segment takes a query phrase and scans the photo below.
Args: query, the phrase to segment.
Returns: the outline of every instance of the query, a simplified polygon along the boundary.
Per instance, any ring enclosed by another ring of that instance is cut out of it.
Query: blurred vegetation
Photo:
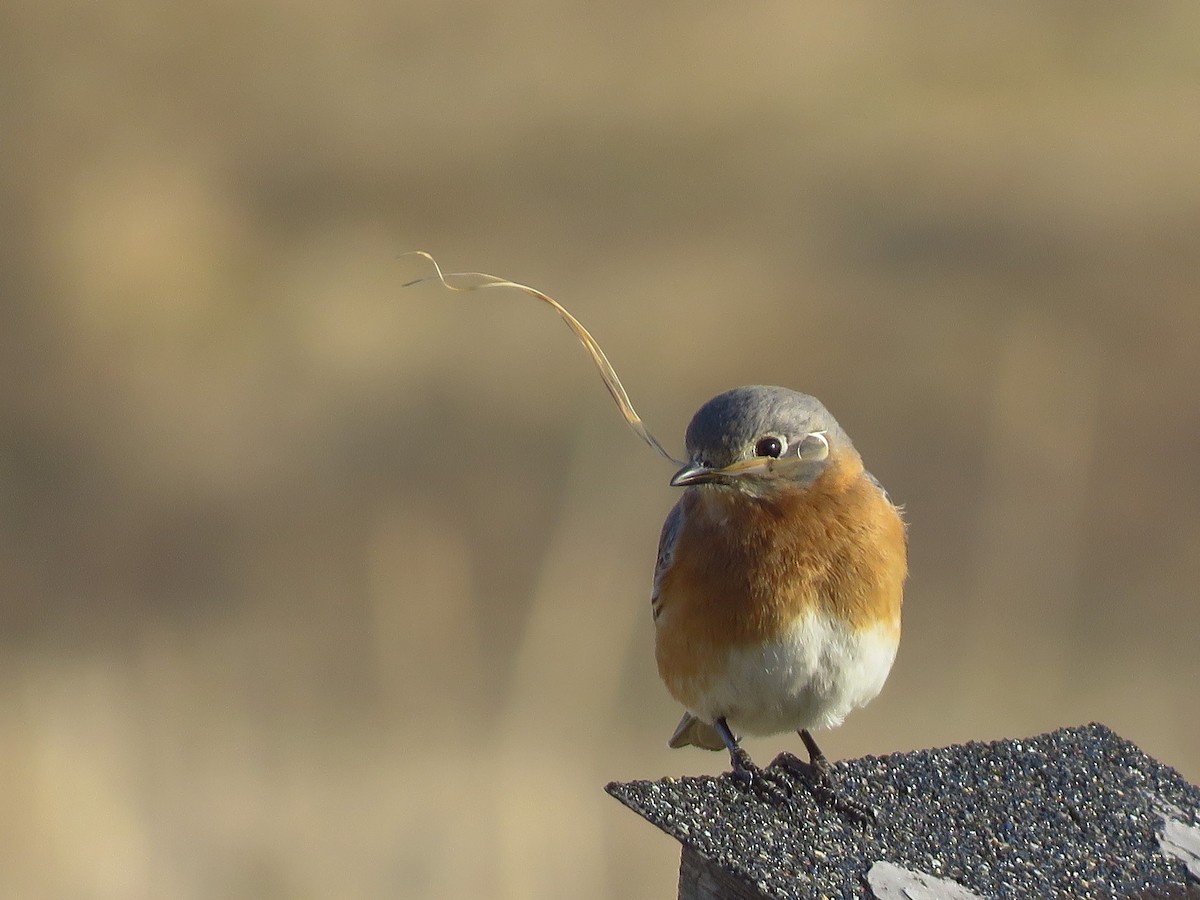
[[[911,519],[911,575],[901,656],[883,696],[821,742],[837,757],[1023,734],[1099,719],[1196,781],[1200,778],[1197,629],[1200,625],[1200,367],[1200,9],[1190,4],[766,4],[749,7],[554,3],[78,3],[50,1],[0,11],[0,567],[6,584],[0,602],[0,895],[25,898],[664,897],[674,892],[675,848],[602,794],[606,780],[722,770],[724,756],[665,749],[677,713],[654,673],[647,596],[659,525],[674,498],[667,468],[625,431],[585,358],[551,313],[524,297],[398,287],[426,270],[401,251],[425,247],[450,268],[482,269],[539,286],[572,308],[604,344],[647,422],[672,449],[699,403],[736,383],[781,383],[822,397]],[[794,742],[784,738],[749,744],[762,762]]]

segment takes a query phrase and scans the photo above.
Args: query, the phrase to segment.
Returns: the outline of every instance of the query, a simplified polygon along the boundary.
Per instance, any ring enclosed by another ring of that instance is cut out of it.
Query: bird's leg
[[[760,769],[753,763],[748,753],[738,743],[727,723],[724,716],[717,718],[714,723],[714,727],[725,744],[730,754],[732,768],[735,776],[744,777],[748,780],[761,773]]]
[[[805,746],[810,758],[809,764],[801,769],[802,763],[789,754],[784,756],[784,765],[799,777],[807,781],[814,798],[846,813],[861,824],[873,824],[877,819],[874,809],[851,798],[833,784],[830,763],[807,729],[800,729],[798,733]]]
[[[830,767],[828,760],[815,741],[808,729],[800,729],[798,733],[809,754],[811,767],[823,779],[828,779]]]
[[[751,759],[747,751],[739,745],[728,725],[724,716],[718,718],[712,723],[730,753],[733,778],[763,800],[770,803],[782,803],[788,799],[788,793],[765,774]]]

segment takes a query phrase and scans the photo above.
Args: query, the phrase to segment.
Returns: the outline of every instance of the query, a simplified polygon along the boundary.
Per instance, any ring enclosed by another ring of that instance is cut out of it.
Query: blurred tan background
[[[482,269],[539,286],[572,308],[602,341],[648,424],[677,453],[689,415],[710,395],[739,383],[781,383],[822,397],[911,519],[911,574],[901,655],[883,696],[821,742],[835,758],[1023,734],[1099,719],[1198,781],[1200,317],[1200,8],[1192,4],[755,4],[381,3],[50,3],[0,12],[0,643],[0,896],[26,898],[673,897],[677,849],[602,793],[607,780],[721,771],[725,756],[664,747],[678,713],[655,676],[647,594],[659,526],[674,497],[667,467],[625,430],[586,358],[551,312],[522,296],[399,287],[428,269],[401,251],[425,247],[451,269]],[[796,740],[750,742],[763,763]]]

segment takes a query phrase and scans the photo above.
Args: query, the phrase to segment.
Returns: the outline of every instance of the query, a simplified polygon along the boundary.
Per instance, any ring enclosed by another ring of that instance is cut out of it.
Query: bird
[[[684,492],[667,516],[660,536],[651,601],[658,672],[670,695],[686,709],[668,745],[728,751],[734,776],[745,784],[762,785],[767,779],[740,744],[741,735],[768,736],[797,731],[807,751],[812,783],[830,786],[830,764],[812,736],[812,729],[838,727],[848,713],[878,696],[897,656],[907,564],[907,533],[901,510],[867,469],[846,432],[816,397],[778,386],[752,385],[731,389],[710,399],[695,414],[686,430],[686,463],[669,481]]]

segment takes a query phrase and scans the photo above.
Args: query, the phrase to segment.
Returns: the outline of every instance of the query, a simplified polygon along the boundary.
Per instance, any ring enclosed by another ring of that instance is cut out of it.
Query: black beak
[[[689,463],[675,473],[669,482],[671,486],[680,487],[699,484],[710,483],[720,479],[721,475],[719,471],[694,463]]]

